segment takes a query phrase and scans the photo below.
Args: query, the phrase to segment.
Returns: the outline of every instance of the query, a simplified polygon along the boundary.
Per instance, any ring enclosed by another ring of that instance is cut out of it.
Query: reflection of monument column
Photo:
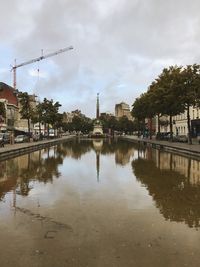
[[[100,153],[96,152],[96,164],[97,178],[98,183],[99,182],[99,178],[100,168]]]
[[[97,181],[99,182],[100,166],[100,156],[103,144],[103,140],[101,139],[96,139],[98,140],[93,140],[93,145],[96,156],[96,167],[97,177]]]

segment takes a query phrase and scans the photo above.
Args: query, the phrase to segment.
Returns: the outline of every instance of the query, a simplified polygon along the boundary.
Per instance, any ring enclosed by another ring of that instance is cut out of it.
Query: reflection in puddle
[[[169,153],[153,149],[149,147],[144,148],[138,147],[131,143],[97,139],[93,140],[78,141],[74,140],[54,147],[45,149],[5,161],[0,162],[0,200],[3,200],[7,192],[13,191],[13,204],[15,207],[16,195],[28,196],[34,185],[31,181],[36,181],[40,183],[53,183],[54,178],[59,178],[61,174],[58,167],[63,164],[64,158],[69,157],[78,160],[84,155],[94,150],[96,157],[96,177],[98,183],[100,179],[101,165],[101,156],[115,154],[115,164],[124,166],[130,162],[135,152],[135,155],[132,164],[133,171],[136,177],[148,190],[161,214],[167,219],[179,222],[184,221],[189,227],[200,227],[200,213],[200,162],[196,160],[182,156]]]
[[[102,266],[106,267],[117,266],[151,266],[155,267],[184,266],[198,267],[200,253],[199,244],[200,232],[198,231],[200,224],[200,192],[199,161],[153,149],[146,147],[141,147],[129,142],[113,140],[72,140],[57,146],[0,162],[0,228],[1,266],[31,266],[45,267],[53,266],[57,267],[62,266]]]
[[[166,219],[179,222],[183,221],[190,227],[200,227],[200,205],[199,207],[200,199],[200,162],[196,160],[182,156],[169,153],[147,147],[146,149],[138,149],[138,158],[132,162],[133,171],[138,180],[144,185],[145,185],[160,211]]]

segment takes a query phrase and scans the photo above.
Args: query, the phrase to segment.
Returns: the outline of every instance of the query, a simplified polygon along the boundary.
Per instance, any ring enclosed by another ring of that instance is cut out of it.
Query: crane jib
[[[67,47],[63,49],[61,49],[52,53],[51,53],[44,55],[41,56],[37,58],[35,58],[31,60],[24,62],[20,64],[16,64],[16,60],[15,59],[15,64],[16,65],[12,66],[13,76],[13,86],[16,90],[16,69],[23,66],[36,62],[40,61],[49,57],[54,56],[67,51],[73,49],[73,48],[74,47],[71,46]]]

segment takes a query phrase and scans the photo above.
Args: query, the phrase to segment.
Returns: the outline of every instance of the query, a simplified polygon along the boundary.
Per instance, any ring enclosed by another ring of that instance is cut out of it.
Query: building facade
[[[12,131],[16,128],[18,116],[18,109],[19,111],[18,104],[18,100],[15,92],[13,88],[8,85],[4,83],[0,82],[0,102],[4,104],[6,112],[6,116],[5,117],[1,116],[0,125],[0,131]]]
[[[185,112],[178,115],[172,117],[173,125],[173,134],[178,135],[188,135],[187,116],[187,111],[185,111]],[[200,136],[200,109],[196,107],[190,107],[189,113],[190,113],[192,137],[195,137]],[[170,116],[164,116],[160,118],[160,128],[161,132],[170,132],[169,117]],[[156,130],[158,133],[158,118],[157,121],[156,126]]]
[[[120,103],[115,105],[115,115],[117,119],[121,118],[121,117],[125,116],[130,120],[134,119],[132,118],[129,105],[124,102],[122,102]]]

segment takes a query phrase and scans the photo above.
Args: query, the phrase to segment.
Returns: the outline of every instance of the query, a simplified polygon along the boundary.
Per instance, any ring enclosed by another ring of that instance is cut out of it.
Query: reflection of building
[[[191,176],[192,166],[194,162],[198,163],[200,162],[191,159],[179,156],[168,153],[163,153],[158,150],[152,156],[148,153],[143,154],[146,158],[141,158],[135,159],[132,163],[133,171],[136,177],[148,191],[149,195],[154,199],[155,205],[166,220],[181,222],[185,222],[190,227],[200,228],[200,211],[199,207],[200,197],[200,183],[199,179],[194,182]],[[183,168],[186,162],[187,168]],[[200,166],[195,164],[195,171],[197,166]],[[150,155],[150,160],[147,159]],[[165,164],[167,160],[168,164]]]
[[[16,125],[18,113],[18,101],[15,93],[14,92],[14,88],[11,87],[4,83],[0,82],[0,100],[3,104],[4,103],[6,111],[6,118],[2,118],[1,122],[0,123],[0,130],[6,131],[7,130],[14,130]]]
[[[129,105],[124,102],[122,102],[120,103],[115,105],[115,114],[116,118],[120,118],[124,116],[125,116],[130,120],[132,120],[132,118]]]
[[[149,160],[153,160],[155,163],[157,168],[158,168],[163,171],[174,171],[182,175],[189,180],[190,184],[200,184],[200,161],[186,157],[162,151],[155,149],[147,148],[145,152],[142,157]]]
[[[119,149],[116,150],[115,155],[115,161],[116,163],[121,165],[124,166],[129,163],[131,158],[134,154],[134,148],[131,148],[127,150],[125,154],[124,151],[122,151]]]

